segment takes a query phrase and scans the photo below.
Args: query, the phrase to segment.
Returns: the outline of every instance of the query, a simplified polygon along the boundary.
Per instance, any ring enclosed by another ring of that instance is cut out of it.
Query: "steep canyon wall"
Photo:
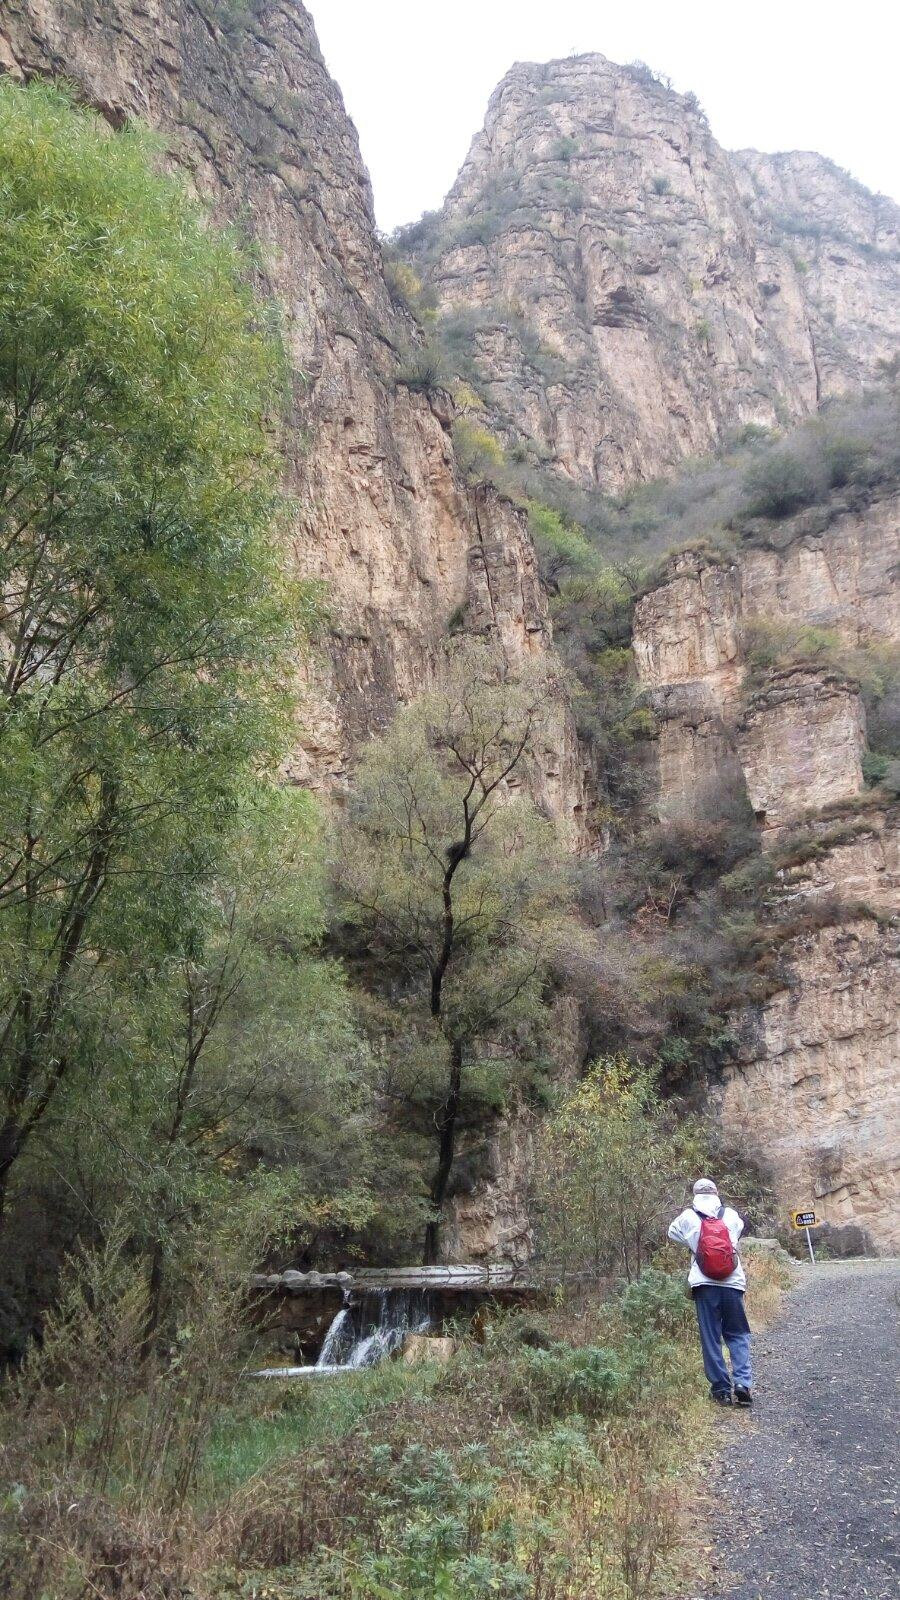
[[[823,401],[871,380],[896,351],[900,322],[900,210],[816,154],[729,154],[718,145],[694,96],[676,94],[643,66],[617,66],[597,54],[543,64],[516,63],[491,96],[486,118],[441,212],[408,233],[443,314],[456,319],[494,423],[506,437],[585,486],[616,490],[714,448],[744,424],[776,425],[807,415]]]
[[[551,647],[546,603],[521,516],[489,490],[469,491],[456,470],[450,438],[449,401],[431,403],[397,383],[401,355],[420,337],[413,321],[391,299],[385,283],[368,178],[339,91],[324,67],[311,18],[302,5],[255,0],[246,9],[205,0],[9,0],[0,18],[0,67],[18,77],[62,75],[115,126],[136,117],[164,133],[170,163],[180,168],[217,218],[248,238],[256,255],[261,289],[276,301],[292,368],[293,406],[286,434],[287,492],[294,509],[285,539],[296,571],[326,581],[330,623],[324,649],[303,673],[307,679],[290,776],[311,786],[341,791],[355,747],[428,680],[452,614],[474,630],[494,629],[512,661]],[[561,704],[538,782],[541,798],[574,838],[579,830],[581,778],[571,718]]]
[[[587,488],[617,489],[714,447],[747,422],[774,426],[875,378],[897,350],[900,211],[815,155],[726,154],[715,142],[699,107],[645,72],[588,56],[542,66],[517,64],[501,83],[443,212],[420,231],[417,256],[444,314],[456,319],[494,427],[555,470]],[[450,399],[413,393],[399,381],[404,357],[422,336],[388,291],[356,134],[320,55],[312,22],[302,4],[255,0],[244,9],[210,0],[6,0],[0,18],[0,67],[18,78],[61,74],[116,127],[134,116],[163,131],[170,159],[222,220],[251,238],[261,288],[278,303],[292,368],[292,409],[286,436],[289,561],[327,586],[331,622],[315,664],[297,669],[303,690],[290,778],[335,794],[348,785],[354,748],[428,678],[450,624],[496,633],[512,662],[553,649],[547,602],[523,516],[489,487],[469,488],[453,460]],[[750,544],[732,559],[680,554],[636,610],[636,666],[660,727],[655,746],[659,815],[689,816],[699,793],[723,778],[745,786],[766,847],[773,847],[810,812],[852,813],[863,790],[864,711],[853,681],[807,662],[748,686],[743,631],[755,617],[788,617],[837,630],[852,644],[897,636],[897,497],[884,493],[803,513],[779,542]],[[786,1199],[815,1199],[834,1222],[859,1221],[882,1244],[896,1243],[897,1153],[889,1116],[897,1082],[896,942],[886,917],[898,906],[896,815],[868,806],[845,837],[784,878],[784,894],[865,902],[880,911],[807,933],[784,953],[782,988],[736,1022],[737,1056],[714,1091],[725,1127],[772,1158]],[[457,1254],[522,1258],[530,1246],[525,1199],[531,1128],[525,1117],[471,1156],[472,1184],[454,1197],[449,1231]],[[582,761],[569,708],[561,702],[537,778],[540,799],[576,843],[585,836]]]
[[[818,905],[822,923],[785,942],[770,998],[733,1018],[735,1053],[711,1093],[727,1136],[772,1165],[784,1205],[813,1203],[834,1226],[857,1225],[882,1249],[896,1249],[900,1239],[900,806],[864,789],[865,714],[856,682],[814,658],[775,668],[746,683],[745,631],[756,621],[790,621],[827,628],[854,646],[895,644],[900,638],[897,575],[900,564],[900,499],[894,491],[853,506],[841,502],[804,514],[779,530],[778,548],[751,548],[727,562],[687,553],[673,558],[664,581],[636,607],[634,644],[638,670],[658,718],[657,807],[663,818],[690,818],[722,779],[743,784],[761,832],[762,846],[790,863],[779,872],[781,906],[798,912]]]

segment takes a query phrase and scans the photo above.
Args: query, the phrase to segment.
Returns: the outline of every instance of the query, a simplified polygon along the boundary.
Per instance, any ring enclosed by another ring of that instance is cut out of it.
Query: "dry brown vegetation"
[[[71,1321],[50,1327],[44,1354],[19,1377],[16,1394],[5,1394],[7,1424],[14,1404],[19,1427],[5,1434],[3,1467],[12,1489],[3,1503],[3,1593],[19,1600],[173,1600],[177,1596],[322,1600],[498,1596],[506,1600],[640,1600],[672,1591],[690,1556],[681,1509],[689,1490],[691,1460],[711,1434],[690,1309],[682,1280],[653,1269],[627,1290],[557,1298],[542,1312],[501,1316],[465,1337],[450,1368],[388,1366],[327,1384],[237,1386],[239,1320],[210,1302],[165,1367],[141,1375],[134,1342],[142,1309],[127,1283],[111,1295],[108,1261],[81,1275],[67,1303],[83,1319],[81,1340],[73,1346]],[[765,1256],[751,1264],[752,1312],[758,1322],[771,1314],[784,1270]],[[106,1285],[102,1307],[89,1302]]]

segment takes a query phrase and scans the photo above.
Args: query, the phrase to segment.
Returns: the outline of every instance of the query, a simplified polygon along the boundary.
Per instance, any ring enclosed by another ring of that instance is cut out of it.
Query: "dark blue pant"
[[[743,1291],[720,1285],[703,1285],[692,1290],[698,1319],[704,1369],[714,1394],[730,1394],[732,1382],[738,1387],[750,1389],[752,1385],[750,1349],[750,1330],[744,1307]],[[732,1373],[728,1369],[722,1347],[723,1340],[727,1345],[731,1359]]]

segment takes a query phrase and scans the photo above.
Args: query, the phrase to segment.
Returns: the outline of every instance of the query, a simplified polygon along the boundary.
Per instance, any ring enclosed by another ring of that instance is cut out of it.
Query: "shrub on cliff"
[[[501,442],[485,428],[477,425],[464,416],[455,418],[452,429],[452,435],[456,459],[464,478],[473,485],[488,482],[496,483],[502,476],[505,468],[505,454]]]
[[[528,507],[529,528],[538,554],[542,578],[552,591],[558,593],[560,584],[565,577],[590,574],[598,565],[597,553],[580,528],[551,507],[532,500]]]
[[[395,384],[414,392],[429,395],[442,391],[449,391],[453,385],[453,380],[448,370],[442,351],[430,341],[421,345],[412,347],[401,362],[395,377]]]
[[[818,464],[797,454],[787,446],[778,446],[752,462],[744,478],[744,511],[751,517],[783,518],[816,501],[826,487],[827,475]]]

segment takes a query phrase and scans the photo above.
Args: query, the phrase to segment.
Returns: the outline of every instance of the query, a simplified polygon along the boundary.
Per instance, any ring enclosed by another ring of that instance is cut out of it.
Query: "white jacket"
[[[734,1271],[727,1279],[713,1280],[703,1274],[698,1265],[694,1254],[700,1241],[701,1221],[698,1211],[707,1216],[716,1216],[722,1203],[717,1195],[701,1194],[694,1197],[694,1208],[685,1209],[669,1226],[668,1236],[674,1243],[684,1245],[691,1251],[693,1258],[688,1279],[690,1288],[709,1284],[735,1288],[742,1291],[746,1288],[746,1276],[739,1257]],[[725,1206],[721,1220],[725,1223],[735,1250],[744,1226],[743,1221],[735,1210]]]

